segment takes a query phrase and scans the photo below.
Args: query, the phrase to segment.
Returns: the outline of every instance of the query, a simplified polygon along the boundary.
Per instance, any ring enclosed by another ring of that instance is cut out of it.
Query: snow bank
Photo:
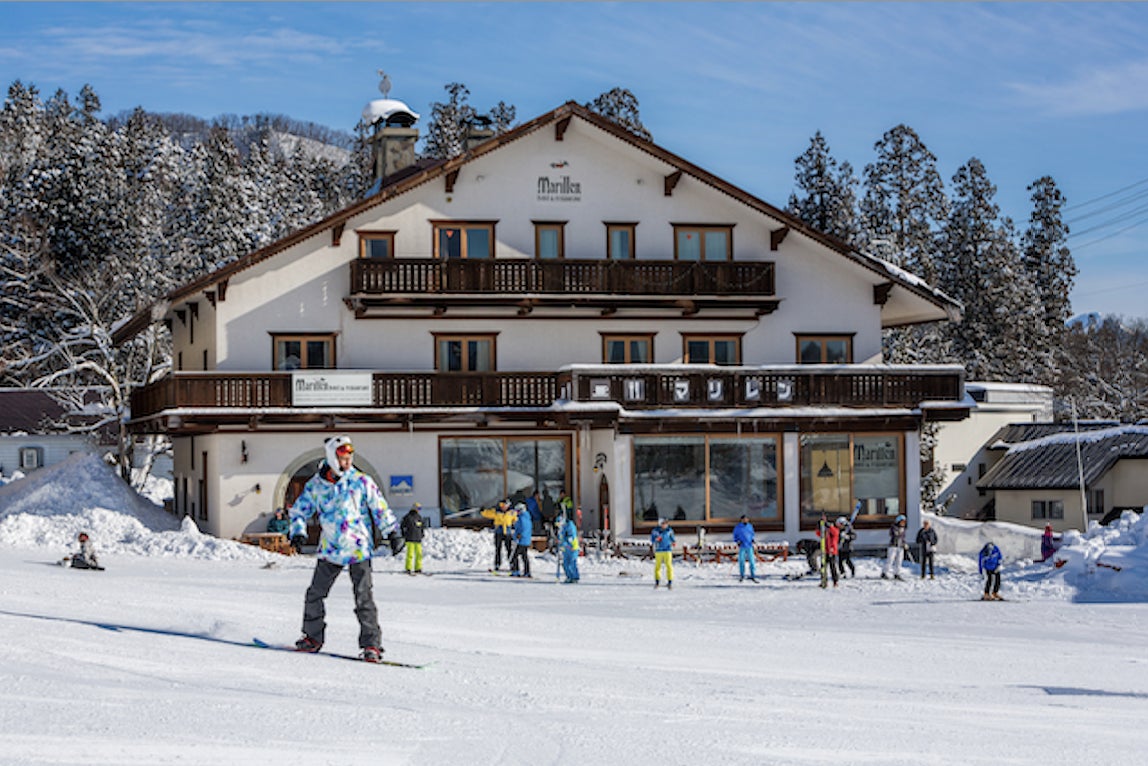
[[[81,531],[89,533],[99,557],[121,554],[144,556],[173,556],[220,560],[235,559],[266,559],[269,555],[256,548],[202,534],[190,519],[180,522],[143,498],[119,478],[114,469],[92,454],[77,453],[60,462],[0,488],[0,545],[24,548],[45,548],[60,556],[76,547],[76,538]]]
[[[1077,600],[1098,601],[1148,601],[1148,514],[1125,511],[1118,521],[1106,527],[1093,522],[1085,535],[1075,531],[1065,532],[1062,546],[1053,557],[1055,575],[1075,590]]]
[[[985,522],[969,521],[922,512],[922,520],[929,519],[938,535],[937,555],[956,554],[975,558],[986,542],[992,541],[1000,548],[1006,562],[1029,561],[1040,558],[1040,546],[1042,531],[1006,522]],[[916,533],[910,533],[911,542]]]

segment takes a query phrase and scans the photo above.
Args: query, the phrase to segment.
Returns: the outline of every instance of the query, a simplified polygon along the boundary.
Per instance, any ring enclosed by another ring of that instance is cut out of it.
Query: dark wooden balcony
[[[644,305],[664,304],[681,306],[683,300],[708,299],[715,305],[755,308],[759,314],[776,309],[774,264],[770,262],[742,261],[705,262],[584,259],[541,260],[531,259],[499,259],[451,260],[398,258],[394,259],[358,259],[351,262],[350,299],[360,309],[397,304],[405,305],[467,303],[473,306],[477,295],[480,303],[510,302],[521,305],[525,298],[535,305],[566,301],[601,308],[620,302]]]
[[[797,408],[917,408],[927,404],[938,409],[937,419],[965,417],[963,371],[958,367],[838,366],[731,367],[665,365],[658,368],[575,364],[558,372],[493,372],[487,373],[371,372],[371,403],[359,407],[337,406],[343,414],[361,411],[366,419],[403,418],[403,412],[429,408],[481,408],[512,416],[516,411],[529,420],[562,412],[564,402],[602,404],[601,412],[614,416],[621,410]],[[293,404],[291,372],[248,373],[177,373],[132,393],[132,429],[147,432],[144,421],[179,409],[182,419],[203,424],[258,420],[284,422],[318,420],[328,408]]]

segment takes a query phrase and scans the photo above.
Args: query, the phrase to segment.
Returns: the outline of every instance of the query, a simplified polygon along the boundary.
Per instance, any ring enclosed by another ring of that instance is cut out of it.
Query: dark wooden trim
[[[680,180],[683,174],[683,170],[678,170],[669,174],[664,177],[664,196],[672,196],[673,192]]]
[[[229,279],[223,279],[218,282],[216,286],[218,301],[223,303],[226,299],[226,295],[229,284]]]
[[[770,233],[770,247],[771,251],[777,251],[784,240],[790,231],[789,226],[784,226],[779,229],[773,230]]]
[[[177,309],[173,312],[180,321],[181,325],[186,326],[187,324],[187,318],[186,311],[182,309]]]
[[[885,305],[894,286],[894,282],[884,282],[873,286],[873,296],[874,304],[882,306]]]
[[[572,119],[572,115],[567,115],[555,121],[555,140],[559,142],[564,141],[564,135],[567,130],[568,129]]]
[[[342,237],[346,223],[346,220],[341,220],[334,223],[331,228],[331,246],[336,247],[340,246]]]
[[[207,290],[204,294],[206,298],[212,307],[212,308],[216,308],[216,294],[214,290]]]
[[[445,178],[445,189],[446,193],[452,193],[454,189],[460,170],[459,168],[454,168],[446,173]]]

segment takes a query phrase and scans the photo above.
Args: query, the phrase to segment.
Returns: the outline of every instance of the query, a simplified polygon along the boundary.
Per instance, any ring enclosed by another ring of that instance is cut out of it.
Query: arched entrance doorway
[[[275,493],[282,498],[281,507],[290,509],[303,490],[306,484],[317,472],[325,459],[323,450],[308,450],[289,465],[281,476]],[[354,467],[370,476],[383,490],[376,470],[367,461],[357,454]],[[315,518],[309,521],[307,535],[309,545],[317,545],[320,533],[320,526]]]

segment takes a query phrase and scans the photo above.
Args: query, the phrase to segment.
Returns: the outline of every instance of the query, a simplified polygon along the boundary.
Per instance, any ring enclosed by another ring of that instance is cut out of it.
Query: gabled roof
[[[1070,489],[1079,487],[1082,470],[1085,487],[1090,486],[1100,479],[1121,459],[1148,459],[1148,427],[1081,423],[1078,435],[1070,424],[1025,424],[1035,426],[1062,426],[1061,430],[1010,444],[1006,455],[977,482],[978,489],[1005,490],[1044,489]],[[1077,462],[1077,446],[1079,442],[1080,463]],[[1019,428],[1011,425],[1004,430]]]
[[[66,420],[73,424],[98,421],[100,416],[96,413],[69,413],[46,389],[0,388],[0,434],[54,434],[63,433],[67,430],[58,424]],[[100,399],[95,391],[85,391],[84,401],[90,405],[96,405]],[[114,444],[114,434],[100,433],[102,439],[111,436]]]
[[[677,172],[690,177],[779,222],[779,233],[798,232],[881,276],[889,286],[898,285],[941,308],[953,320],[959,320],[963,308],[958,301],[896,266],[866,253],[856,250],[841,240],[816,230],[795,216],[764,201],[663,148],[631,133],[617,124],[572,101],[551,111],[477,145],[459,157],[400,172],[387,179],[379,192],[187,284],[171,292],[162,300],[139,311],[113,332],[113,342],[120,343],[129,339],[163,315],[168,307],[201,291],[210,290],[233,276],[327,229],[338,229],[350,219],[433,180],[445,177],[474,160],[550,125],[563,130],[563,124],[576,117],[665,163]]]
[[[1002,427],[987,441],[987,450],[1007,450],[1014,446],[1048,437],[1077,431],[1086,432],[1111,429],[1120,425],[1117,421],[1091,421],[1080,421],[1074,425],[1072,422],[1031,422],[1010,424]]]

